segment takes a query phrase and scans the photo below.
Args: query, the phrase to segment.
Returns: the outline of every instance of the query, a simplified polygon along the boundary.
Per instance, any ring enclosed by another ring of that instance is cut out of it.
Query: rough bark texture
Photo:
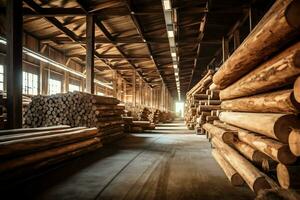
[[[282,91],[277,91],[275,92],[262,94],[249,97],[245,97],[231,100],[228,100],[222,101],[221,105],[221,109],[225,110],[234,111],[257,112],[261,112],[268,113],[266,112],[277,113],[298,113],[300,109],[300,103],[298,103],[295,99],[293,94],[293,90],[280,90]]]
[[[293,17],[298,14],[292,10],[299,9],[299,4],[293,3],[289,6],[292,0],[278,0],[267,13],[251,33],[238,48],[232,55],[221,67],[216,73],[213,78],[213,82],[218,85],[222,88],[226,87],[248,72],[254,68],[267,57],[279,49],[282,45],[287,43],[288,39],[292,39],[297,34],[298,34],[297,30],[299,27],[299,19]]]
[[[270,60],[267,61],[261,65],[256,69],[252,71],[225,89],[221,90],[220,95],[220,99],[224,100],[247,96],[262,93],[268,91],[272,89],[279,88],[285,85],[290,84],[295,80],[300,73],[300,41],[276,56]]]

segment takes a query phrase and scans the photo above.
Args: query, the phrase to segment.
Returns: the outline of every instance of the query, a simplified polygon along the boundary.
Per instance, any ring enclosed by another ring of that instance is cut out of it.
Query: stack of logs
[[[1,187],[6,186],[10,181],[24,177],[24,178],[31,175],[36,175],[37,171],[71,158],[81,155],[101,147],[102,145],[99,138],[98,130],[94,128],[77,127],[73,128],[61,125],[57,126],[38,128],[28,128],[0,131],[0,159],[1,157],[0,166],[0,183]]]
[[[71,92],[69,93],[52,95],[50,96],[43,96],[39,95],[32,98],[32,102],[29,104],[27,112],[25,114],[24,127],[44,127],[58,125],[69,125],[72,127],[77,127],[81,126],[88,127],[97,127],[100,135],[102,143],[108,143],[123,136],[124,135],[123,126],[124,122],[121,116],[124,112],[125,107],[117,104],[121,103],[116,98],[100,96],[79,92]]]
[[[6,129],[7,127],[7,95],[1,91],[0,92],[0,129]],[[22,95],[22,110],[23,120],[24,118],[24,113],[26,113],[29,105],[31,101],[31,96],[27,95]]]
[[[205,94],[207,89],[210,83],[211,85],[213,72],[212,70],[208,70],[207,74],[186,94],[185,111],[185,120],[187,127],[191,130],[195,129],[197,124],[198,124],[197,120],[197,118],[199,122],[199,118],[203,110],[196,109],[200,106],[199,102],[201,101],[201,103],[204,107],[204,104],[208,105],[208,100],[210,95]],[[207,109],[205,112],[208,113]],[[204,114],[202,117],[205,118]],[[197,128],[198,130],[198,125]]]
[[[300,106],[300,77],[296,80],[300,73],[300,46],[299,37],[300,17],[295,17],[300,9],[299,1],[285,0],[278,0],[236,51],[227,59],[213,77],[213,83],[211,87],[220,89],[221,109],[218,120],[211,121],[201,126],[205,129],[213,147],[212,153],[226,174],[233,185],[241,185],[244,180],[256,194],[259,190],[271,188],[279,188],[278,183],[284,189],[300,189],[300,165],[299,161],[300,151],[300,120],[299,116]]]

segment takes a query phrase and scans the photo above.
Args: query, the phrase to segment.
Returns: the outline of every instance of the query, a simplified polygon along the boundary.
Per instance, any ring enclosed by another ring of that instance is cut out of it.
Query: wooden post
[[[94,16],[90,15],[89,14],[86,18],[86,92],[93,94],[94,94],[94,49],[95,29]]]
[[[7,5],[6,9],[7,15],[7,71],[6,69],[7,75],[7,112],[8,128],[18,128],[22,127],[22,32],[23,34],[22,25],[23,21],[22,10],[22,1],[7,1]]]
[[[224,37],[222,39],[222,51],[223,59],[223,63],[226,61],[229,56],[229,48],[228,39]]]
[[[133,71],[132,84],[132,104],[134,108],[136,105],[136,75],[135,71]]]
[[[236,30],[234,33],[233,38],[234,36],[234,49],[237,49],[239,47],[240,43],[240,34],[239,30]]]
[[[64,74],[64,85],[63,92],[65,92],[65,93],[69,91],[69,73],[65,71]]]

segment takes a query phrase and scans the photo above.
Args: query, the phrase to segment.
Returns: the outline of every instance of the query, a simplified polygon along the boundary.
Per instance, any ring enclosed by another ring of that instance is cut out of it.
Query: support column
[[[6,9],[7,15],[7,71],[6,69],[7,75],[7,116],[8,128],[22,128],[22,35],[23,31],[22,25],[23,21],[22,10],[22,1],[18,1],[8,0]]]
[[[135,71],[133,71],[132,84],[132,104],[134,108],[136,105],[136,75]]]
[[[223,59],[223,63],[226,61],[229,56],[229,49],[228,38],[227,40],[224,36],[222,39],[222,49]]]
[[[89,14],[86,18],[86,92],[93,94],[94,94],[95,90],[94,85],[94,49],[95,29],[94,16],[90,15]]]
[[[65,92],[65,93],[69,91],[69,72],[66,72],[65,70],[64,75],[64,83],[63,92]]]
[[[240,43],[240,34],[239,30],[236,30],[233,35],[234,39],[233,37],[234,41],[234,49],[237,49],[239,47]]]

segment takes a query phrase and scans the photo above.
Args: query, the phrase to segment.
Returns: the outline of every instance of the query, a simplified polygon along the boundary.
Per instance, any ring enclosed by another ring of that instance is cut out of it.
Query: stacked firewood
[[[2,186],[8,183],[7,181],[30,175],[35,175],[37,171],[54,164],[78,156],[96,149],[102,146],[99,137],[98,130],[95,128],[91,128],[79,127],[73,128],[63,125],[58,126],[37,128],[28,128],[0,131],[0,185]]]
[[[233,185],[241,185],[244,180],[256,194],[259,190],[278,187],[278,183],[283,189],[300,189],[300,165],[299,161],[300,151],[300,120],[299,116],[300,106],[300,78],[296,79],[300,74],[300,42],[294,39],[299,37],[299,31],[294,27],[299,27],[300,20],[292,10],[300,10],[300,4],[290,0],[280,0],[275,2],[271,9],[241,45],[221,67],[213,77],[214,87],[220,88],[221,110],[217,120],[203,125],[214,148],[212,153]],[[289,19],[298,19],[293,21]]]
[[[186,94],[185,111],[185,117],[184,115],[186,126],[191,130],[195,129],[197,124],[199,124],[197,121],[198,118],[198,122],[202,111],[198,112],[197,108],[199,107],[199,103],[201,100],[203,104],[203,100],[208,100],[208,95],[206,94],[206,90],[207,90],[212,81],[213,70],[209,70],[205,76]],[[198,130],[199,126],[197,126]]]
[[[123,120],[121,116],[124,112],[125,107],[117,104],[121,103],[116,98],[100,96],[79,92],[70,92],[72,93],[59,94],[48,96],[44,96],[40,95],[32,97],[32,102],[29,104],[27,112],[25,114],[24,127],[44,127],[56,125],[69,125],[72,127],[77,127],[81,126],[88,127],[97,127],[101,136],[102,143],[106,143],[123,136]]]

